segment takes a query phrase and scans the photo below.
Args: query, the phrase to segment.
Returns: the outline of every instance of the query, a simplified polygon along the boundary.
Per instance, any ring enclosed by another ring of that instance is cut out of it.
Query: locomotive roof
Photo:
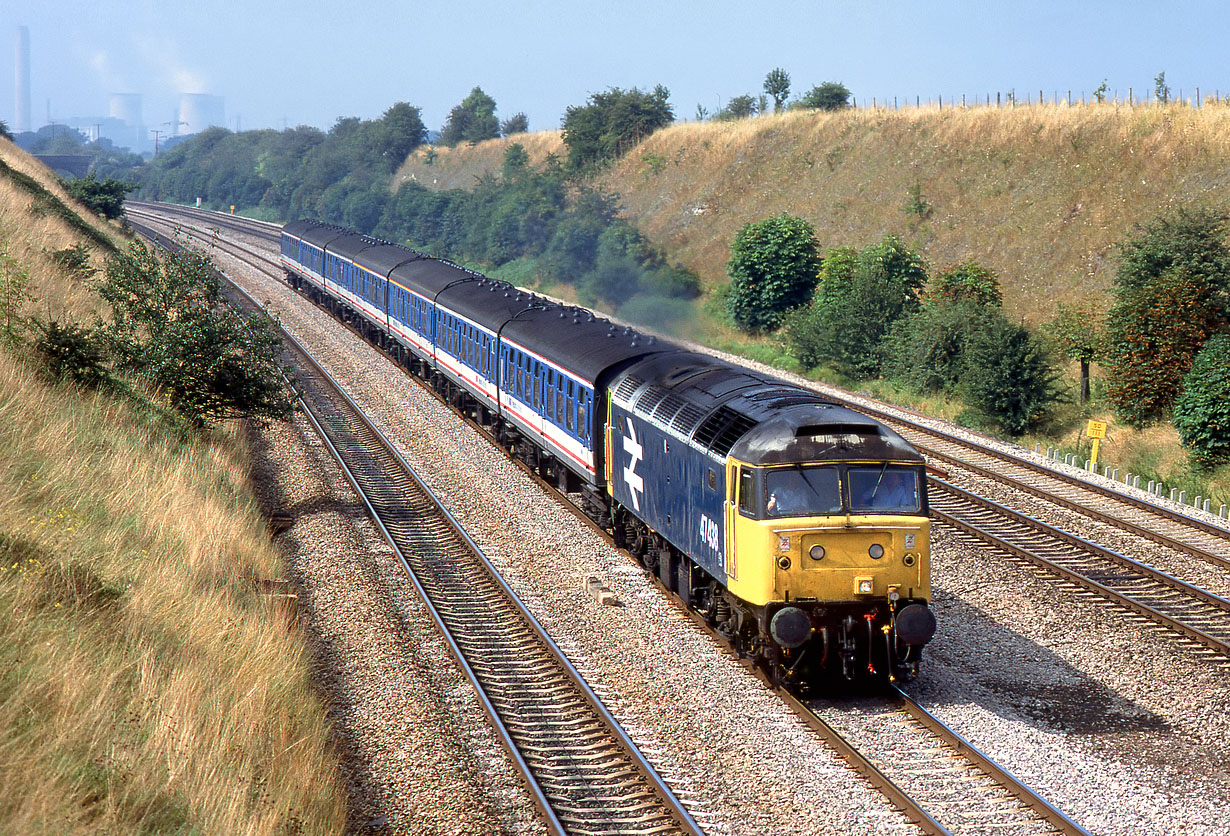
[[[502,332],[504,336],[561,366],[574,372],[591,383],[600,383],[599,378],[606,370],[638,357],[674,349],[674,345],[595,316],[589,311],[577,307],[548,302],[545,308],[536,308],[526,311],[507,323]]]
[[[425,256],[411,249],[390,243],[380,243],[362,250],[354,258],[355,263],[371,271],[387,278],[391,271],[401,264],[411,260],[423,259]]]
[[[921,455],[902,437],[886,426],[857,412],[840,406],[801,405],[784,409],[778,414],[758,424],[739,439],[729,452],[732,457],[754,464],[767,465],[805,461],[852,460],[898,461],[916,464],[924,462]]]
[[[635,411],[670,427],[677,436],[690,439],[721,458],[729,454],[755,465],[835,458],[858,458],[921,461],[919,455],[899,436],[875,420],[825,400],[819,394],[774,377],[749,370],[711,356],[681,349],[646,359],[628,368],[615,384],[615,398],[632,403]]]

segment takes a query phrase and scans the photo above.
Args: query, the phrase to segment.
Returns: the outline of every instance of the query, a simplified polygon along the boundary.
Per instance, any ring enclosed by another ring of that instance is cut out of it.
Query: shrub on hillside
[[[970,404],[995,419],[1006,432],[1014,436],[1019,435],[1043,417],[1061,395],[1056,385],[1058,376],[1041,342],[1022,324],[1014,323],[997,313],[992,313],[980,328],[968,335],[961,385]]]
[[[793,315],[787,328],[787,339],[799,360],[808,365],[828,361],[848,374],[863,378],[875,375],[881,366],[881,343],[896,320],[918,309],[920,291],[926,283],[926,267],[922,258],[897,238],[891,236],[867,248],[852,259],[850,250],[831,251],[826,257],[826,269],[822,271],[816,294],[808,308]]]
[[[812,88],[799,99],[792,107],[805,109],[838,110],[848,107],[851,94],[850,90],[841,82],[825,82]]]
[[[996,309],[965,299],[946,304],[927,304],[913,314],[897,319],[883,342],[881,375],[901,381],[920,391],[929,392],[955,391],[966,373],[968,345],[973,335],[988,327],[996,315]]]
[[[1207,283],[1190,275],[1183,268],[1172,268],[1147,286],[1123,294],[1108,315],[1106,330],[1106,352],[1108,363],[1106,393],[1119,415],[1130,424],[1140,426],[1167,416],[1179,391],[1181,377],[1190,369],[1193,358],[1211,334],[1225,323],[1217,313]]]
[[[592,94],[585,105],[567,107],[563,123],[563,142],[569,148],[568,167],[573,172],[585,171],[602,162],[615,159],[654,131],[674,122],[674,113],[669,103],[669,91],[659,84],[652,92],[646,93],[636,88],[626,91],[619,88],[612,88],[604,92]]]
[[[225,306],[217,273],[207,256],[197,253],[173,254],[161,258],[136,242],[128,250],[109,261],[104,276],[96,282],[99,294],[111,306],[112,320],[100,332],[117,365],[138,375],[168,404],[192,424],[200,426],[233,417],[283,418],[291,412],[291,397],[284,386],[276,353],[279,341],[262,316],[245,316]]]
[[[998,279],[994,272],[971,259],[953,266],[935,275],[927,285],[926,294],[928,300],[937,304],[954,303],[962,301],[969,301],[977,305],[998,308],[1002,306],[1002,296]]]
[[[1193,460],[1202,467],[1210,467],[1230,461],[1230,335],[1220,334],[1210,338],[1195,358],[1191,368],[1183,378],[1181,392],[1176,399],[1173,411],[1173,420],[1181,441],[1191,452]]]
[[[92,171],[84,178],[79,178],[65,182],[65,188],[70,195],[93,212],[109,219],[119,218],[123,213],[123,205],[127,194],[137,189],[139,185],[108,177],[100,181]]]
[[[731,282],[731,291],[727,299],[728,312],[738,327],[749,332],[769,331],[778,327],[787,312],[805,303],[815,287],[821,262],[813,227],[807,220],[784,213],[760,222],[747,224],[737,233],[730,247],[731,255],[726,270]]]
[[[1167,415],[1178,393],[1180,379],[1207,338],[1230,323],[1230,249],[1226,243],[1226,214],[1207,210],[1182,210],[1157,218],[1122,246],[1115,282],[1116,303],[1108,314],[1106,329],[1107,395],[1123,418],[1137,426]]]

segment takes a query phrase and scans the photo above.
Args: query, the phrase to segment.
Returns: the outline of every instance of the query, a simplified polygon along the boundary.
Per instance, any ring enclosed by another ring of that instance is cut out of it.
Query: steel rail
[[[352,416],[425,496],[451,531],[479,561],[492,580],[529,627],[535,638],[547,651],[606,729],[615,737],[617,744],[634,768],[650,785],[650,789],[680,832],[700,836],[701,829],[559,647],[506,583],[498,571],[460,524],[431,491],[410,465],[332,377],[296,339],[275,323],[292,350],[312,367],[312,374],[329,386],[333,394],[345,403]],[[463,649],[391,531],[385,523],[384,515],[335,444],[307,399],[300,398],[307,416],[360,498],[384,539],[389,543],[463,672],[478,692],[482,706],[502,743],[523,775],[552,832],[562,834],[567,832],[534,771],[521,754],[515,735],[507,726],[487,694],[481,678],[470,664]],[[260,307],[250,293],[236,286],[254,307]],[[171,245],[178,243],[158,233],[153,234]]]

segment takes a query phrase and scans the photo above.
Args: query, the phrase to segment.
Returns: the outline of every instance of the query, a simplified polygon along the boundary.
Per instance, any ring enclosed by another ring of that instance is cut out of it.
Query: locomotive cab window
[[[741,513],[748,516],[756,516],[759,509],[759,505],[756,488],[755,471],[750,468],[742,467],[739,472],[738,483],[738,506]]]
[[[916,468],[890,466],[886,463],[878,466],[852,467],[847,469],[851,512],[856,513],[921,513],[919,484],[919,474]]]
[[[794,465],[787,467],[772,468],[766,472],[765,506],[764,510],[767,517],[822,515],[842,512],[839,470],[835,467]]]

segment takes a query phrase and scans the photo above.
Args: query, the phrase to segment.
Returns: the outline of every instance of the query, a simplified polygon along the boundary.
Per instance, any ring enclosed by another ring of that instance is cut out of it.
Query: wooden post
[[[1129,106],[1134,106],[1133,95],[1133,91],[1131,86],[1128,90],[1129,96]]]
[[[1001,92],[997,90],[997,96],[996,98],[997,102],[996,106],[997,108],[1001,106]]]

